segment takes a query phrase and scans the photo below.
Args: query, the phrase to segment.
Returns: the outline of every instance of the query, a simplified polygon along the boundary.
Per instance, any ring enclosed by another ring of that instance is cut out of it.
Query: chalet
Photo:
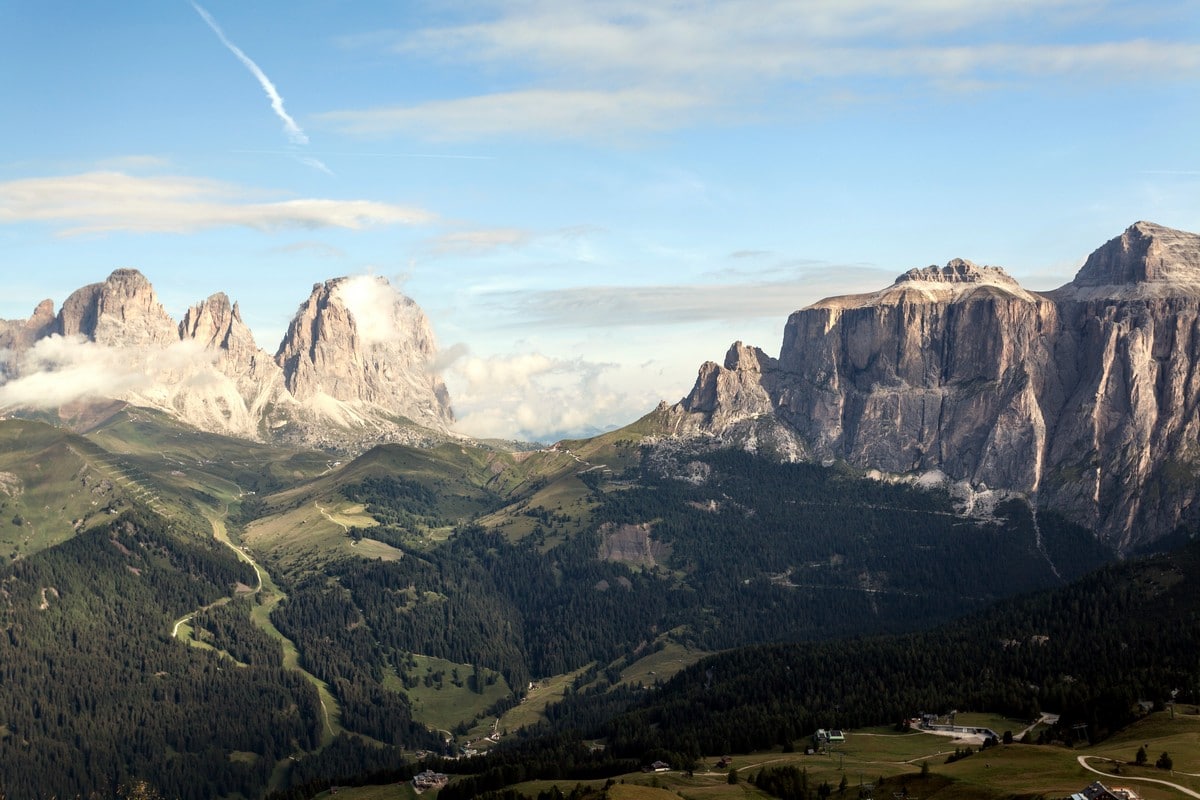
[[[1107,787],[1099,781],[1095,781],[1081,791],[1071,795],[1071,800],[1141,800],[1140,796],[1131,789],[1120,787]]]
[[[448,777],[444,774],[435,772],[431,770],[426,770],[412,777],[412,783],[415,790],[419,792],[427,790],[431,790],[440,789],[445,786],[448,781]]]
[[[670,766],[668,763],[661,761],[655,761],[650,765],[642,767],[642,772],[651,772],[658,773],[670,771]]]

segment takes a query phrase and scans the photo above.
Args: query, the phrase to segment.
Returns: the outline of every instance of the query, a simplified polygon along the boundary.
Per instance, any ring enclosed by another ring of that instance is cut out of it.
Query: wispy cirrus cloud
[[[742,282],[643,286],[586,286],[530,292],[495,292],[488,298],[498,311],[507,311],[523,324],[568,328],[608,328],[626,326],[655,326],[689,324],[712,321],[741,321],[761,319],[784,319],[792,312],[833,294],[848,294],[877,289],[890,284],[896,275],[877,268],[857,266],[830,266],[825,268],[805,270],[800,277],[787,280],[746,280]]]
[[[492,228],[449,232],[434,239],[430,248],[436,254],[466,254],[475,255],[492,252],[499,249],[520,247],[530,241],[532,237],[529,231],[513,228]]]
[[[1176,80],[1200,70],[1200,44],[1174,35],[1171,10],[1133,13],[1124,3],[1065,0],[736,0],[720,3],[683,0],[662,5],[620,0],[531,0],[517,4],[483,4],[476,19],[413,31],[382,32],[344,39],[345,46],[383,48],[403,57],[480,65],[507,73],[520,88],[501,93],[325,113],[321,118],[346,133],[378,136],[402,133],[437,139],[464,139],[506,134],[531,134],[562,138],[594,138],[679,128],[702,116],[773,113],[761,101],[775,92],[810,102],[816,97],[863,96],[855,80],[902,82],[956,93],[1083,76],[1098,81],[1155,79]],[[1088,38],[1091,30],[1127,31],[1120,39]],[[1180,14],[1188,13],[1184,2],[1167,2]]]
[[[493,19],[394,34],[389,46],[396,52],[505,64],[517,63],[549,73],[564,70],[578,78],[640,78],[649,84],[681,81],[740,85],[747,80],[788,80],[900,70],[902,74],[957,75],[989,64],[1019,73],[1042,73],[1082,68],[1160,71],[1196,67],[1197,45],[1188,39],[1168,40],[1139,35],[1139,23],[1153,18],[1147,14],[1130,15],[1121,3],[1068,0],[739,0],[717,4],[688,0],[660,6],[621,0],[537,0],[499,9]],[[1129,35],[1125,39],[1088,41],[1083,24],[1124,19]],[[1187,4],[1176,3],[1181,14]]]
[[[339,228],[354,230],[383,225],[418,225],[432,223],[435,215],[421,209],[373,201],[308,198],[256,202],[245,199],[253,193],[238,186],[200,178],[177,176],[140,177],[119,172],[99,171],[64,176],[31,178],[0,182],[0,224],[43,222],[60,226],[60,236],[117,231],[179,233],[222,227],[249,227],[257,230]]]
[[[710,101],[698,93],[641,87],[615,90],[560,89],[540,88],[432,102],[416,106],[395,106],[327,112],[318,116],[344,133],[368,137],[407,133],[435,140],[450,141],[522,133],[585,138],[611,137],[616,130],[653,131],[675,127],[682,118]]]

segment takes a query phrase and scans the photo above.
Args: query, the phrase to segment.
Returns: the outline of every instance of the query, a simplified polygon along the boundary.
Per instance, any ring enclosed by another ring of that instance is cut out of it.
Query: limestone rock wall
[[[843,459],[860,467],[898,473],[940,470],[955,480],[1023,492],[1039,504],[1059,509],[1124,549],[1170,532],[1181,521],[1196,516],[1200,479],[1200,236],[1140,222],[1093,253],[1072,283],[1045,295],[1024,290],[1002,270],[957,260],[945,266],[910,271],[881,292],[824,300],[790,315],[777,361],[739,343],[734,349],[760,354],[702,366],[694,390],[668,412],[682,435],[702,433],[737,440],[746,419],[767,414],[798,436],[806,459]]]

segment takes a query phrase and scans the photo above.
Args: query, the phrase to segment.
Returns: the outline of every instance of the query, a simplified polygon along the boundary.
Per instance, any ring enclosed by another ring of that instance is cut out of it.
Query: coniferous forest
[[[380,470],[339,488],[343,502],[360,504],[380,524],[344,533],[349,540],[385,542],[397,555],[387,559],[338,556],[293,563],[258,554],[287,596],[269,615],[277,635],[263,631],[254,569],[216,541],[197,517],[169,518],[132,503],[104,523],[5,567],[0,691],[7,713],[0,723],[0,783],[11,796],[108,794],[142,779],[168,797],[309,796],[324,783],[411,774],[417,749],[442,770],[472,777],[444,790],[448,797],[501,789],[518,776],[558,778],[615,774],[656,754],[686,763],[708,753],[749,751],[793,740],[820,725],[884,724],[920,710],[974,705],[1021,715],[1052,707],[1104,734],[1123,723],[1130,702],[1189,678],[1186,646],[1179,661],[1137,662],[1134,633],[1109,621],[1136,615],[1147,590],[1129,564],[1105,569],[1084,584],[1065,585],[1113,558],[1087,531],[1016,500],[1000,503],[988,518],[964,518],[944,492],[866,479],[843,467],[776,463],[734,451],[695,453],[685,481],[658,466],[633,462],[616,474],[582,476],[588,517],[531,509],[532,530],[514,537],[486,516],[513,500],[497,489],[456,487]],[[454,761],[441,733],[418,721],[406,690],[421,682],[415,656],[443,659],[466,670],[447,679],[478,692],[501,677],[516,692],[486,713],[497,714],[518,701],[527,682],[587,668],[562,700],[546,709],[544,720],[479,758]],[[716,653],[658,688],[618,682],[622,668],[670,644]],[[253,495],[228,517],[235,534],[279,504]],[[343,733],[324,743],[328,716],[312,680],[328,689]],[[1088,663],[1089,647],[1118,648],[1128,659]],[[1155,566],[1163,576],[1191,573],[1187,559]],[[1001,598],[1049,589],[1049,593],[986,610]],[[583,736],[609,743],[602,755],[580,748]],[[300,671],[286,664],[279,634],[292,644]]]
[[[214,652],[187,647],[170,636],[174,619],[228,595],[235,582],[253,582],[249,569],[209,537],[154,516],[129,510],[101,529],[79,534],[63,544],[6,567],[2,583],[0,665],[0,781],[9,797],[69,797],[94,791],[110,796],[133,779],[150,779],[166,796],[198,799],[237,793],[262,794],[278,759],[312,748],[318,743],[320,711],[315,690],[295,672],[282,669],[277,649],[248,641],[236,651],[246,661],[237,667]]]

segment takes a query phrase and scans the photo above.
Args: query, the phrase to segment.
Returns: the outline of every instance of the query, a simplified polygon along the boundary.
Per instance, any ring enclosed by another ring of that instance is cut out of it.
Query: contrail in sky
[[[272,82],[257,64],[238,47],[228,39],[213,17],[203,7],[192,1],[192,6],[217,36],[224,46],[233,53],[254,76],[268,97],[274,112],[283,123],[289,141],[296,145],[307,145],[310,141],[305,133],[285,109],[283,99]],[[306,157],[299,160],[328,174],[332,174],[328,167],[315,158]]]

